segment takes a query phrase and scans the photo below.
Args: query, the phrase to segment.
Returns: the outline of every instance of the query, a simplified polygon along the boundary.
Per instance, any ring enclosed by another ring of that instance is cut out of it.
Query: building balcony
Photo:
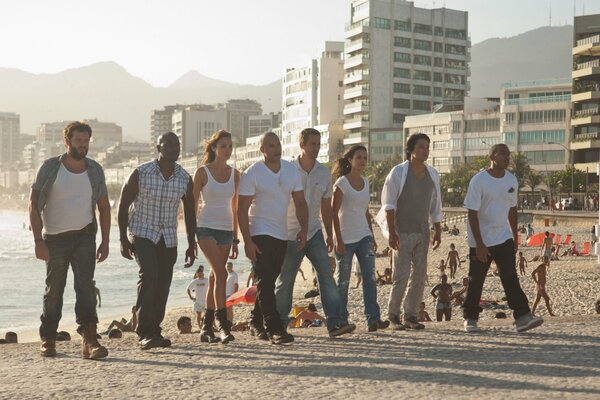
[[[369,72],[364,70],[360,70],[362,71],[358,71],[347,73],[345,74],[344,81],[343,80],[344,85],[348,85],[356,83],[368,81],[369,77]]]
[[[577,41],[576,46],[572,50],[572,56],[580,55],[595,56],[600,56],[600,35],[595,35],[590,37],[582,39]]]
[[[597,106],[595,107],[577,111],[576,110],[574,114],[571,118],[571,126],[575,126],[595,124],[600,124],[600,116],[599,107]]]
[[[595,60],[577,64],[575,69],[572,73],[572,79],[581,79],[587,77],[592,77],[600,75],[600,59]]]
[[[581,150],[595,148],[600,148],[600,132],[591,132],[589,133],[585,133],[576,135],[570,143],[570,149],[573,151],[577,150]]]
[[[344,100],[357,99],[355,98],[368,97],[369,95],[369,90],[368,86],[362,85],[345,89],[344,94]]]
[[[364,113],[368,113],[369,109],[369,103],[370,102],[362,100],[364,101],[358,101],[350,103],[345,105],[343,111],[344,115],[359,114]]]
[[[595,89],[597,88],[593,88],[588,91],[577,93],[572,94],[571,96],[571,100],[573,103],[580,102],[584,102],[595,101],[600,100],[600,90]]]
[[[369,62],[369,58],[368,54],[359,54],[357,55],[349,58],[345,60],[344,67],[346,70],[360,66],[367,66]]]
[[[350,54],[354,52],[358,51],[362,49],[368,49],[369,47],[369,42],[366,40],[361,38],[361,39],[351,41],[347,41],[345,42],[344,51],[346,54]]]
[[[350,133],[346,135],[343,141],[343,143],[345,146],[357,144],[367,144],[368,142],[368,133],[366,132],[357,132],[355,133]]]
[[[368,18],[353,24],[347,24],[345,31],[345,37],[349,39],[362,35],[369,33],[369,20]]]
[[[345,120],[343,125],[343,129],[345,130],[349,130],[367,128],[369,127],[369,121],[368,117],[363,117],[361,118],[357,118]]]

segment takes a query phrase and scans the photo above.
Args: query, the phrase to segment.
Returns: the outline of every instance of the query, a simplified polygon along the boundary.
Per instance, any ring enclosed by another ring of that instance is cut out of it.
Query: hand
[[[389,237],[388,244],[390,248],[397,251],[399,247],[400,243],[399,237],[396,231],[393,231],[389,232]]]
[[[327,236],[326,238],[326,242],[327,252],[330,253],[333,251],[334,245],[333,240],[331,236]]]
[[[514,241],[514,253],[516,254],[518,251],[518,244],[516,238]]]
[[[132,244],[129,240],[129,239],[126,238],[121,240],[120,251],[122,256],[127,259],[132,260],[135,253],[134,248]]]
[[[476,249],[476,256],[477,260],[482,261],[480,262],[487,263],[488,261],[488,256],[492,254],[490,254],[488,248],[482,243],[478,243]]]
[[[237,243],[233,243],[231,247],[231,253],[229,257],[229,259],[237,259],[237,258],[239,254],[238,245]]]
[[[299,250],[303,249],[306,244],[307,238],[307,234],[306,232],[301,230],[297,235],[296,239],[297,243],[297,249]]]
[[[337,240],[336,247],[336,252],[341,255],[345,255],[345,246],[342,240]]]
[[[96,257],[97,262],[100,263],[104,261],[108,256],[109,252],[109,245],[107,241],[102,241],[99,246],[97,250]]]
[[[436,229],[435,232],[432,242],[433,250],[435,250],[440,246],[441,242],[441,231],[440,229]]]
[[[35,252],[36,258],[44,261],[48,261],[49,259],[49,250],[47,246],[44,241],[39,241],[35,243]]]
[[[378,248],[377,244],[374,238],[374,236],[372,242],[373,250],[376,254],[377,251],[377,247]]]
[[[257,254],[262,254],[262,253],[256,244],[251,240],[247,241],[249,242],[245,242],[244,248],[246,256],[249,259],[253,262],[256,262],[257,258]]]
[[[195,242],[189,244],[188,248],[185,253],[185,259],[184,268],[188,268],[192,266],[194,262],[194,261],[197,257],[197,247]]]

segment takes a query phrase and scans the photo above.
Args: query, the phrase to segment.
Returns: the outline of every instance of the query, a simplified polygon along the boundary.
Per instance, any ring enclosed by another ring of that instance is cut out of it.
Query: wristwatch
[[[239,244],[240,242],[240,240],[236,238],[237,239],[233,239],[233,244]]]

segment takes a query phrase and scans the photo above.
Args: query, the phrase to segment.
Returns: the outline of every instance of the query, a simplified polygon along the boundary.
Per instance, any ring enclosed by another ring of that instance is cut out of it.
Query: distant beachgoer
[[[455,277],[458,267],[460,264],[460,258],[458,252],[459,251],[456,251],[454,243],[450,243],[450,250],[447,257],[446,262],[450,269],[450,277],[451,279],[455,279]]]
[[[517,274],[515,254],[518,250],[517,238],[517,204],[518,182],[515,176],[506,170],[510,161],[510,150],[505,144],[494,144],[489,151],[490,167],[477,173],[470,181],[464,204],[468,211],[468,242],[470,249],[469,284],[463,307],[464,326],[467,333],[479,331],[477,324],[481,310],[480,303],[484,281],[492,260],[496,263],[509,306],[512,310],[517,332],[521,332],[540,326],[544,320],[531,314],[527,297],[521,288]]]
[[[221,329],[220,342],[226,344],[235,339],[230,331],[232,318],[228,318],[229,311],[226,307],[228,273],[226,265],[228,258],[236,259],[238,255],[238,230],[237,215],[238,193],[240,174],[237,170],[227,164],[233,152],[233,143],[231,133],[221,129],[212,134],[205,144],[202,165],[196,169],[193,180],[194,184],[194,194],[195,210],[197,214],[197,227],[196,234],[199,246],[210,266],[211,270],[208,289],[206,293],[206,311],[200,335],[201,341],[212,343],[217,341],[213,329],[215,316]]]
[[[260,137],[260,149],[263,159],[252,164],[243,174],[240,181],[238,213],[239,228],[243,236],[246,256],[252,261],[254,276],[257,287],[255,306],[252,312],[250,334],[261,340],[269,340],[274,344],[292,343],[294,338],[282,323],[277,307],[275,293],[275,283],[281,271],[287,250],[288,236],[287,214],[290,199],[293,199],[300,228],[295,239],[298,250],[303,249],[306,244],[308,225],[308,210],[304,194],[301,177],[296,166],[289,162],[281,159],[282,147],[278,136],[272,132],[267,132]]]
[[[353,257],[356,256],[362,277],[364,311],[369,333],[389,327],[389,321],[382,321],[379,306],[377,302],[377,287],[375,277],[375,255],[377,248],[372,229],[372,219],[368,209],[370,197],[369,193],[369,181],[362,175],[366,167],[368,157],[366,148],[361,145],[353,145],[334,165],[333,174],[336,179],[334,186],[332,206],[333,212],[333,223],[336,241],[334,254],[338,263],[336,278],[341,300],[341,311],[343,324],[348,324],[348,291]]]
[[[137,321],[136,306],[134,305],[131,310],[132,314],[131,318],[127,321],[124,317],[120,321],[114,320],[111,322],[106,331],[108,332],[115,327],[119,329],[120,331],[125,332],[134,332],[137,327]]]
[[[97,301],[98,308],[101,308],[101,294],[99,288],[97,288],[95,279],[94,281],[93,279],[92,284],[94,286],[95,296],[96,297],[98,302]]]
[[[46,261],[46,287],[44,295],[40,331],[42,342],[40,349],[41,356],[56,357],[56,332],[62,314],[63,296],[69,264],[73,270],[76,299],[75,313],[78,326],[77,331],[83,336],[82,357],[88,359],[106,358],[109,351],[97,341],[97,329],[96,294],[92,283],[96,264],[105,260],[109,253],[110,207],[102,166],[87,157],[92,131],[89,125],[79,122],[72,122],[64,128],[63,137],[67,152],[59,156],[47,159],[39,169],[31,190],[29,209],[30,221],[34,238],[36,258]],[[99,220],[102,240],[96,251],[96,233],[98,229],[95,208],[99,209]]]
[[[452,286],[447,283],[447,275],[441,275],[440,280],[442,282],[433,287],[430,293],[437,301],[436,304],[436,318],[438,322],[442,322],[442,317],[445,317],[446,322],[451,320],[452,308],[451,300],[452,292]]]
[[[429,156],[430,140],[428,135],[421,133],[410,135],[406,144],[406,161],[394,167],[387,176],[382,191],[382,207],[376,218],[383,232],[389,235],[389,245],[395,252],[393,271],[393,282],[388,304],[388,316],[394,330],[413,329],[424,329],[424,325],[418,322],[419,305],[422,300],[427,274],[427,258],[430,242],[434,251],[441,244],[441,223],[442,219],[440,179],[437,171],[432,166],[425,164]],[[434,227],[433,240],[430,240],[430,222]],[[404,321],[399,320],[402,306],[404,313]]]
[[[178,319],[177,323],[177,327],[179,331],[179,334],[188,334],[192,333],[192,323],[190,318],[186,316],[183,316]]]
[[[171,341],[161,335],[161,324],[164,318],[175,263],[177,259],[177,215],[180,202],[183,202],[184,216],[188,246],[185,252],[185,267],[191,266],[197,256],[193,185],[190,175],[176,162],[179,157],[181,147],[178,136],[172,132],[166,132],[159,137],[157,143],[158,158],[138,166],[127,178],[123,186],[119,202],[118,220],[120,233],[121,255],[130,260],[135,259],[139,267],[138,293],[136,307],[138,315],[138,325],[136,331],[139,337],[139,344],[141,351],[159,347],[171,347]]]
[[[528,238],[534,235],[534,231],[535,232],[530,223],[529,225],[528,223],[527,228],[527,238]]]
[[[543,261],[549,263],[550,260],[552,255],[553,240],[550,236],[550,232],[546,230],[541,250],[542,257]]]
[[[122,331],[116,328],[112,329],[111,329],[108,334],[109,339],[118,339],[122,338]]]
[[[239,283],[238,274],[233,269],[233,263],[228,261],[226,267],[228,274],[226,282],[226,298],[228,298],[239,290]],[[233,322],[233,307],[227,307],[227,318],[231,326]]]
[[[526,234],[527,232],[527,230],[524,225],[520,225],[522,226],[519,229],[519,233]]]
[[[443,259],[441,259],[439,264],[438,269],[440,272],[440,276],[445,275],[446,265],[445,260]]]
[[[200,265],[195,273],[194,278],[189,284],[186,290],[189,298],[194,301],[193,310],[196,316],[196,320],[199,328],[203,331],[203,315],[206,309],[206,297],[209,287],[209,280],[205,277],[203,265]],[[208,338],[204,339],[203,340],[201,332],[201,340],[203,341],[209,342]]]
[[[10,331],[5,333],[5,339],[6,343],[12,344],[10,343],[18,343],[18,338],[17,333]]]
[[[600,300],[597,300],[595,304],[595,312],[598,314],[600,314]]]
[[[316,321],[325,321],[325,317],[321,316],[317,311],[316,306],[311,302],[307,307],[307,309],[302,311],[295,317],[296,325],[303,327],[307,327],[311,326]]]
[[[462,283],[463,287],[458,291],[453,293],[451,297],[452,300],[454,300],[454,304],[457,305],[463,305],[464,301],[465,295],[467,291],[470,279],[466,277],[462,279]]]
[[[418,321],[421,322],[431,322],[432,320],[429,315],[425,309],[425,302],[421,302],[419,308],[419,314]]]
[[[449,228],[445,222],[444,223],[442,227],[442,231],[444,232],[448,232],[449,230]]]
[[[379,274],[379,272],[376,272],[377,276],[377,284],[380,285],[384,285],[391,284],[393,283],[392,276],[392,268],[385,268],[384,273],[383,275]]]
[[[537,293],[536,294],[536,298],[532,307],[531,315],[534,315],[541,298],[544,298],[545,303],[547,309],[550,316],[554,316],[552,309],[550,305],[550,299],[546,291],[546,283],[548,262],[546,261],[541,264],[533,271],[531,275],[533,279],[536,284]]]
[[[518,259],[517,261],[521,275],[525,276],[525,270],[527,266],[527,261],[525,257],[524,258],[523,253],[521,250],[518,254]]]
[[[460,233],[459,229],[454,225],[451,231],[451,235],[456,236],[458,236]]]
[[[341,306],[340,294],[331,271],[331,262],[328,254],[333,248],[332,215],[331,199],[332,195],[332,181],[329,169],[317,161],[321,144],[321,134],[317,129],[307,128],[300,132],[300,154],[292,163],[299,173],[308,210],[308,221],[307,242],[303,249],[298,249],[296,238],[301,227],[296,216],[296,209],[293,201],[288,205],[287,218],[288,231],[286,252],[280,275],[277,279],[275,290],[277,309],[284,325],[288,324],[288,317],[292,308],[293,290],[298,271],[306,281],[301,266],[305,258],[310,261],[315,275],[314,282],[317,291],[320,295],[326,319],[324,320],[331,338],[352,332],[357,326],[350,324],[345,324],[341,316]]]

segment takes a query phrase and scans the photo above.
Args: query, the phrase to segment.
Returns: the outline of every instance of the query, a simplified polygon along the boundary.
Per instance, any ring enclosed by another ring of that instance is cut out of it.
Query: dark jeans
[[[177,247],[167,248],[163,238],[155,245],[150,239],[134,237],[133,242],[135,257],[139,267],[139,278],[137,286],[138,295],[136,304],[138,323],[136,331],[140,338],[149,338],[160,335],[161,331],[160,325],[164,318],[173,272],[173,267],[177,258]]]
[[[251,323],[255,326],[260,327],[264,326],[269,333],[279,332],[285,329],[283,325],[276,306],[275,287],[275,283],[281,271],[287,248],[287,241],[277,239],[267,235],[258,235],[252,237],[253,242],[257,245],[262,254],[257,254],[257,260],[253,267],[254,275],[254,283],[257,287],[255,306],[252,312]]]
[[[42,339],[55,340],[59,322],[62,316],[63,296],[69,265],[72,267],[74,278],[74,286],[76,297],[75,311],[76,321],[79,326],[78,331],[82,331],[87,323],[97,323],[95,287],[92,283],[94,276],[96,261],[95,256],[96,252],[94,226],[91,224],[80,231],[70,232],[54,235],[45,235],[44,241],[49,250],[49,259],[46,263],[46,287],[43,299],[43,311],[39,333]]]
[[[513,310],[513,316],[516,319],[530,312],[528,300],[520,286],[516,268],[514,245],[514,241],[510,239],[499,245],[488,247],[491,256],[487,263],[483,263],[476,259],[476,248],[470,248],[469,259],[469,274],[470,280],[463,307],[463,315],[465,319],[475,319],[477,320],[482,309],[479,305],[481,298],[482,288],[492,260],[496,263],[503,288],[505,292],[509,307]]]

